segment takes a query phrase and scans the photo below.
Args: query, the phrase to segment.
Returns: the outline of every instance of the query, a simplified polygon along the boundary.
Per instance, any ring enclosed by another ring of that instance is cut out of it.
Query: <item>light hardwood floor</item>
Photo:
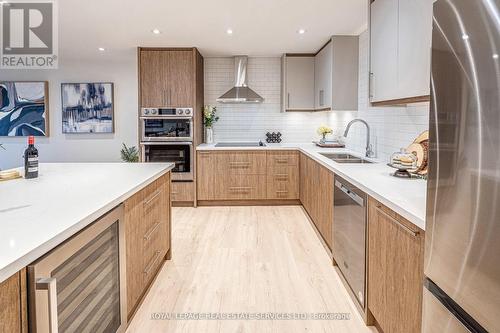
[[[173,208],[172,231],[173,252],[172,261],[164,265],[149,293],[130,324],[127,332],[184,332],[327,332],[376,332],[375,328],[365,326],[348,295],[327,254],[317,237],[301,206],[268,206],[264,207],[221,207]],[[264,313],[268,312],[289,313],[350,313],[349,320],[173,320],[152,320],[152,313],[186,313]]]

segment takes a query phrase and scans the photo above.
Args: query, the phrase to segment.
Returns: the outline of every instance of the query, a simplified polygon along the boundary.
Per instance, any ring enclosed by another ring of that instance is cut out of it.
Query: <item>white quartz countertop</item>
[[[35,179],[22,179],[0,182],[0,283],[4,280],[42,256],[119,204],[141,189],[171,170],[175,166],[170,163],[41,163],[39,169],[39,177]]]
[[[427,181],[420,179],[405,179],[397,178],[391,175],[396,170],[387,166],[386,162],[373,160],[374,164],[343,164],[335,162],[320,154],[323,153],[349,153],[356,156],[362,157],[361,154],[344,149],[332,148],[323,148],[319,147],[314,144],[306,144],[299,143],[295,144],[268,144],[264,147],[237,147],[223,148],[215,147],[215,144],[203,144],[198,146],[196,150],[299,150],[329,169],[337,175],[343,178],[369,195],[405,218],[423,230],[425,230],[426,202]]]

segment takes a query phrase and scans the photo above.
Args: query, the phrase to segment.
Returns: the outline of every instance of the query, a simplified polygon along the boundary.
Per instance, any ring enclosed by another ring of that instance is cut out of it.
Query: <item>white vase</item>
[[[207,127],[206,129],[205,127],[205,143],[210,144],[214,143],[213,142],[213,129],[211,127]]]

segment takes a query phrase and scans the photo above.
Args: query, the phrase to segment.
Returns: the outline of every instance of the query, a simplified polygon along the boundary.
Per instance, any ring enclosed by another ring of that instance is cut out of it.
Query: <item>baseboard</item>
[[[197,202],[198,206],[270,206],[291,205],[301,205],[300,200],[200,200]]]
[[[172,207],[194,207],[194,201],[172,201]]]

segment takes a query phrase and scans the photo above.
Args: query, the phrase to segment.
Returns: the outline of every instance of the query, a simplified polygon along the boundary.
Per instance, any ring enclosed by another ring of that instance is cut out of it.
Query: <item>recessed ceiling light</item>
[[[301,35],[306,33],[306,30],[304,29],[300,29],[296,32],[299,34],[301,34]]]
[[[152,30],[152,33],[157,35],[161,33],[162,32],[158,29],[156,28]]]
[[[496,54],[496,53],[492,55],[493,60],[494,59],[498,59],[499,58],[499,54]]]
[[[99,51],[104,52],[105,50],[105,48],[99,47],[98,49]]]
[[[233,30],[231,29],[227,29],[226,32],[228,35],[232,35],[233,34]]]
[[[464,33],[462,36],[463,41],[464,40],[468,40],[469,38],[469,36],[468,35]]]

